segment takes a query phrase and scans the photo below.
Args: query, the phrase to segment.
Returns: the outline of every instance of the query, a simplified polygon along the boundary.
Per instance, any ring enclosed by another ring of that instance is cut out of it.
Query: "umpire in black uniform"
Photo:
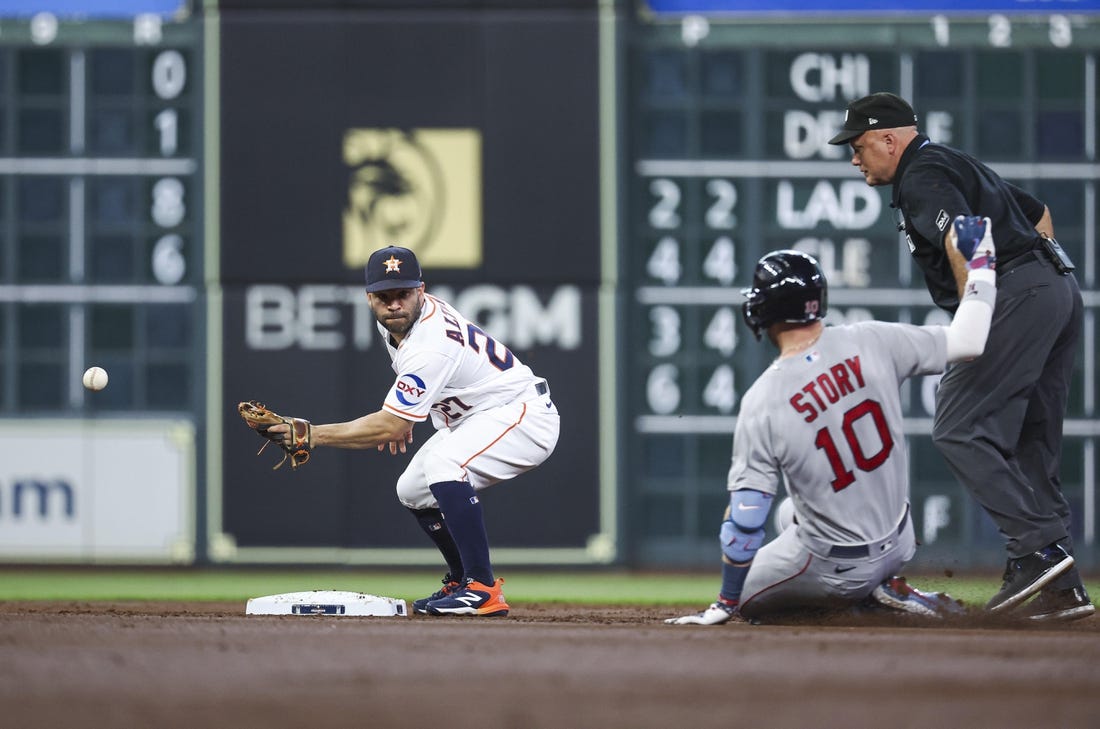
[[[955,475],[989,514],[1007,540],[1008,559],[1002,587],[986,606],[989,611],[1017,611],[1039,621],[1083,618],[1095,612],[1073,561],[1069,508],[1059,478],[1063,422],[1083,316],[1082,297],[1069,260],[1054,240],[1051,213],[1042,201],[1006,181],[974,157],[932,141],[918,132],[916,115],[908,102],[891,93],[876,93],[849,103],[843,128],[829,144],[851,144],[853,165],[858,167],[870,186],[892,184],[892,208],[936,305],[951,313],[957,308],[966,276],[961,257],[946,240],[955,233],[950,223],[958,214],[990,217],[996,246],[997,298],[985,353],[974,361],[950,365],[938,388],[933,439]]]

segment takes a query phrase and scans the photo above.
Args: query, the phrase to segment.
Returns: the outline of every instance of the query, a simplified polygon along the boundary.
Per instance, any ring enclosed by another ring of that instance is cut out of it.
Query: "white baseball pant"
[[[432,484],[453,481],[467,481],[477,490],[508,480],[541,464],[554,451],[559,435],[561,417],[547,393],[531,400],[513,402],[507,405],[471,414],[455,427],[436,431],[414,454],[408,466],[398,480],[396,491],[401,504],[413,509],[433,508],[439,506],[429,488]]]

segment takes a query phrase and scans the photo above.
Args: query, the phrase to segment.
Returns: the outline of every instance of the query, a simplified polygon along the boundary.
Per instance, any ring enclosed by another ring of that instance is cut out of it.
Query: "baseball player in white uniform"
[[[444,557],[448,567],[442,589],[413,603],[415,613],[434,615],[506,616],[510,608],[502,592],[502,580],[494,576],[479,494],[483,489],[537,467],[554,451],[559,435],[559,416],[545,379],[539,378],[508,349],[445,302],[426,293],[419,264],[412,250],[389,246],[372,253],[366,267],[367,296],[392,360],[396,379],[379,411],[345,423],[312,425],[311,447],[388,448],[391,453],[405,452],[415,423],[431,418],[437,431],[417,450],[397,484],[397,494]]]
[[[916,545],[908,500],[908,468],[899,385],[909,376],[943,372],[947,364],[981,355],[990,325],[996,289],[995,254],[988,218],[958,217],[954,223],[949,244],[955,264],[968,268],[966,292],[950,326],[921,326],[873,321],[826,328],[821,320],[827,312],[827,283],[815,259],[797,251],[777,251],[760,258],[743,307],[743,317],[758,339],[763,331],[779,349],[779,356],[745,393],[737,422],[728,485],[731,498],[720,532],[723,578],[718,600],[701,613],[666,620],[673,624],[721,624],[737,616],[757,620],[791,610],[846,607],[870,600],[888,608],[935,617],[961,611],[961,606],[946,596],[918,591],[897,575],[914,554]],[[793,505],[793,521],[765,546],[764,525],[782,478]]]

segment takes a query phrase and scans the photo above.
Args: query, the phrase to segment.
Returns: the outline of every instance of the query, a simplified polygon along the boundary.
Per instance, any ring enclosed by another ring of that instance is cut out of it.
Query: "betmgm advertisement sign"
[[[409,454],[327,448],[317,450],[305,466],[272,471],[272,454],[254,455],[260,444],[236,414],[237,401],[258,399],[277,412],[322,423],[349,421],[379,409],[395,377],[364,291],[363,266],[372,251],[393,244],[417,253],[429,293],[442,297],[547,381],[562,418],[562,439],[544,465],[490,489],[482,500],[496,563],[602,564],[615,559],[614,482],[601,478],[599,361],[600,215],[596,23],[594,11],[512,17],[472,10],[449,15],[446,24],[410,16],[398,21],[366,22],[359,18],[251,23],[244,16],[223,17],[221,50],[220,305],[216,382],[220,391],[210,417],[207,546],[211,561],[244,563],[439,564],[440,558],[393,492],[413,452],[434,432],[428,423],[415,425]],[[278,99],[270,98],[258,78],[279,78]],[[292,46],[286,54],[253,53],[275,42]]]

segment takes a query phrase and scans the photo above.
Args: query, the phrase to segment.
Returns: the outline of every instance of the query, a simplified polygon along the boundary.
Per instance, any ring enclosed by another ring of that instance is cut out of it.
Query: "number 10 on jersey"
[[[887,460],[893,449],[894,442],[888,428],[885,416],[879,403],[871,399],[866,399],[844,413],[838,430],[842,436],[843,442],[847,446],[845,455],[850,455],[855,467],[864,472],[871,472],[877,469]],[[837,493],[857,481],[854,472],[846,467],[845,460],[829,427],[824,427],[817,431],[814,445],[825,453],[833,472],[832,487]],[[865,452],[863,441],[867,440],[865,429],[861,438],[861,433],[857,432],[856,425],[861,421],[868,422],[877,434],[879,439],[878,450],[870,455]]]

